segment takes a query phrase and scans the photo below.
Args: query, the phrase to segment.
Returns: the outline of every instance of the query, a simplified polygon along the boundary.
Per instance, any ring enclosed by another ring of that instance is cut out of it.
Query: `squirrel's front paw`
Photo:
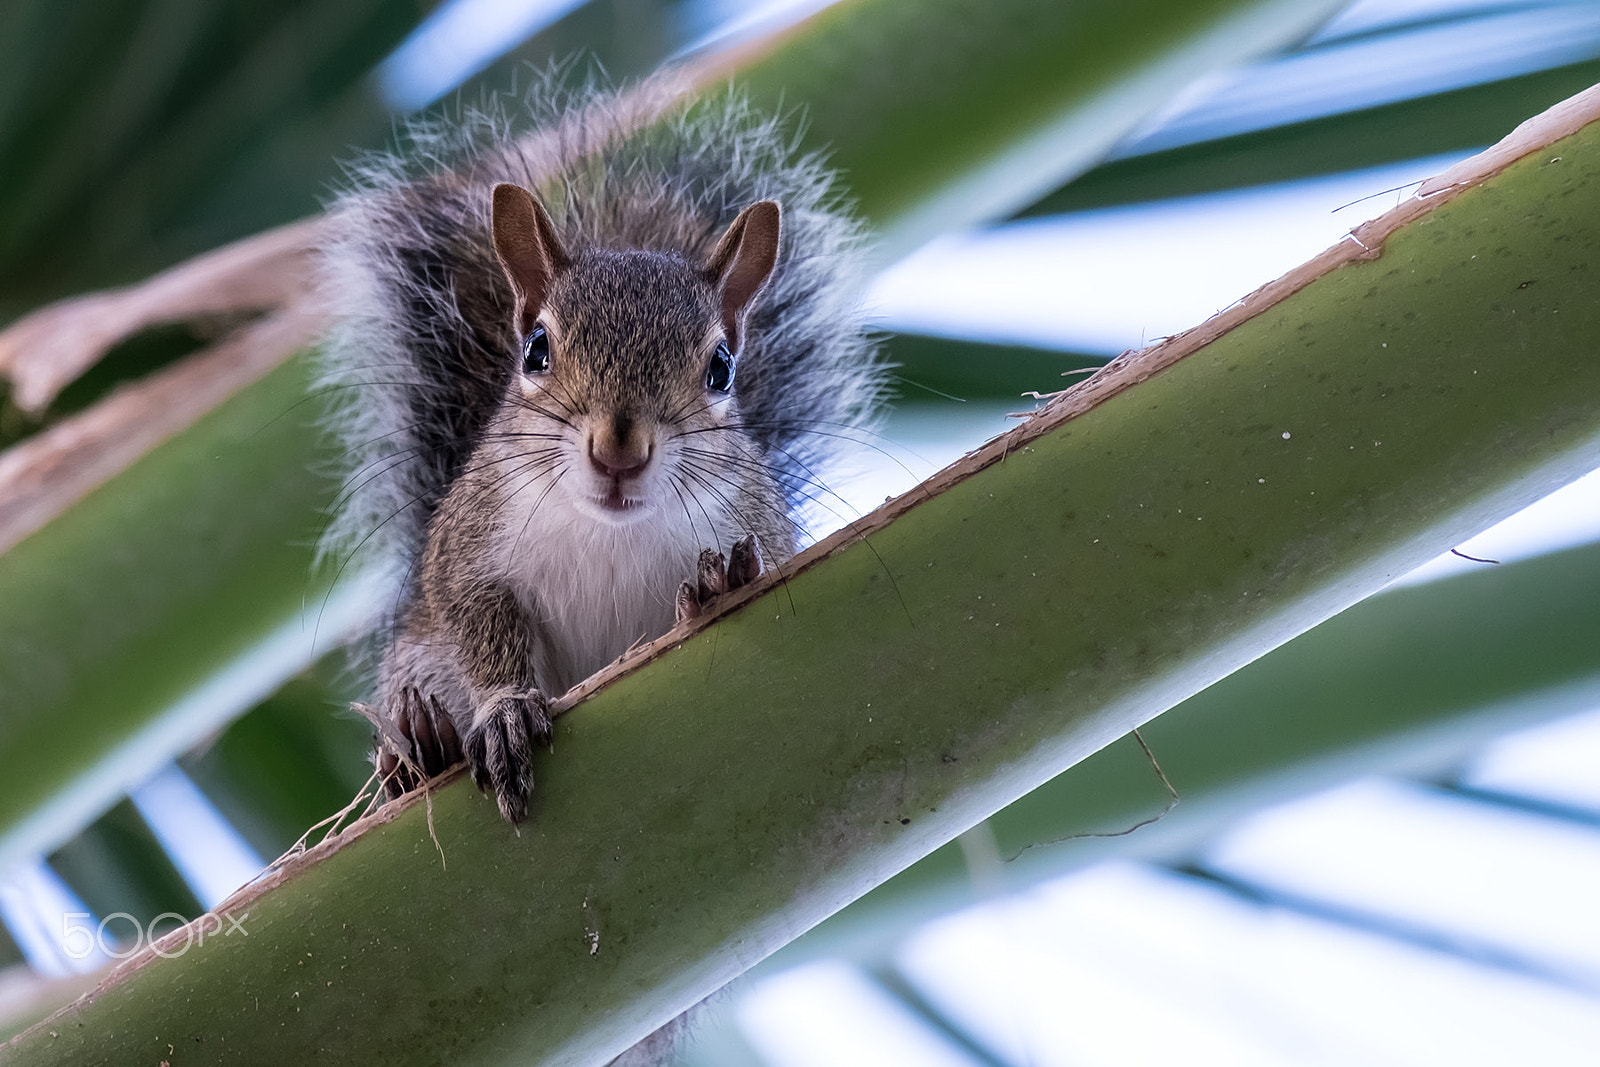
[[[727,557],[712,549],[702,550],[698,561],[696,579],[681,584],[676,597],[675,611],[677,622],[698,617],[709,603],[723,593],[740,588],[754,580],[762,572],[762,560],[754,535],[748,535],[733,545]]]
[[[549,743],[551,725],[546,698],[535,689],[493,695],[478,711],[465,739],[466,754],[475,781],[481,791],[492,787],[500,810],[505,818],[515,824],[525,820],[529,793],[532,786],[531,761],[533,745]]]
[[[380,741],[375,752],[375,760],[386,795],[393,799],[415,789],[425,780],[436,776],[462,760],[463,753],[452,718],[436,697],[424,697],[415,687],[408,687],[401,692],[398,706],[392,709],[393,721],[404,747],[400,753],[393,750],[394,740],[387,743]]]

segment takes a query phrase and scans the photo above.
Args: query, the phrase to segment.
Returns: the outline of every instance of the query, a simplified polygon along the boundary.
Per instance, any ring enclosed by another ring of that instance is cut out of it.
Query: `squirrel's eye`
[[[549,342],[545,329],[541,326],[536,326],[523,342],[523,371],[528,374],[541,373],[548,371],[550,361]]]
[[[727,342],[719,342],[711,358],[705,377],[705,385],[708,390],[725,393],[729,391],[733,382],[734,372],[733,360]]]

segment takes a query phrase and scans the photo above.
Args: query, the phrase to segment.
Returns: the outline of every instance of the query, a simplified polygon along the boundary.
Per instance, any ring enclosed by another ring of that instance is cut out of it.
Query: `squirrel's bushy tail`
[[[823,494],[816,484],[838,435],[861,425],[879,398],[885,376],[860,322],[862,231],[841,201],[832,173],[817,156],[799,153],[792,133],[729,91],[690,103],[679,82],[665,75],[620,92],[597,83],[563,89],[558,69],[521,94],[462,109],[458,117],[410,122],[395,152],[365,156],[348,167],[349,185],[330,206],[330,234],[322,254],[322,286],[336,308],[337,323],[324,347],[323,382],[339,407],[333,422],[343,445],[345,490],[323,548],[342,560],[357,552],[403,572],[420,551],[429,519],[465,463],[509,381],[517,343],[510,335],[511,294],[496,262],[488,234],[489,197],[496,182],[514,182],[538,193],[568,246],[643,247],[702,259],[743,206],[774,198],[784,209],[779,266],[753,312],[746,350],[739,355],[738,396],[748,433],[761,444],[793,506]]]

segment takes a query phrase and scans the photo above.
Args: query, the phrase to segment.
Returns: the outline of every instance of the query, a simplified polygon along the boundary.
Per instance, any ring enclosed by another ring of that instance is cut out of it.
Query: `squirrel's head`
[[[558,437],[570,483],[565,492],[588,513],[609,522],[637,522],[661,505],[677,506],[685,484],[701,479],[727,480],[728,469],[713,469],[719,456],[749,467],[748,442],[739,429],[735,381],[750,307],[772,273],[778,256],[781,212],[777,203],[765,199],[742,210],[702,262],[669,252],[564,247],[545,209],[528,190],[504,183],[493,190],[493,245],[514,297],[512,330],[519,343],[507,403],[513,420],[542,423],[540,431]]]

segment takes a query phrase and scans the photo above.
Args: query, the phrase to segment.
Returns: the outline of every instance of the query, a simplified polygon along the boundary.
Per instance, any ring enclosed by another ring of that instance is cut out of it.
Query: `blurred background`
[[[1600,1039],[1600,475],[1590,475],[1157,719],[1142,734],[1181,799],[1176,806],[1136,740],[1125,738],[861,900],[763,964],[716,1003],[683,1062],[708,1065],[1494,1063],[1593,1064]],[[932,224],[903,191],[923,179],[874,153],[847,116],[867,105],[769,74],[752,91],[803,111],[808,145],[832,148],[886,244],[869,296],[899,383],[882,435],[860,442],[815,533],[851,520],[992,436],[1074,373],[1197,323],[1317,252],[1526,118],[1600,80],[1600,6],[1586,0],[1357,0],[1278,20],[1277,40],[1227,20],[1244,44],[1134,40],[1112,13],[1058,63],[1136,100],[1112,117],[1085,106],[1041,149],[999,157],[1005,194]],[[139,938],[212,908],[350,798],[367,778],[368,726],[350,715],[339,643],[370,591],[312,575],[309,548],[333,488],[320,478],[303,380],[292,367],[271,373],[5,549],[0,578],[0,853],[0,1037],[36,1022]],[[354,151],[388,143],[397,117],[515,87],[531,65],[583,54],[622,80],[669,62],[729,63],[798,28],[846,34],[852,0],[293,0],[13,0],[0,11],[0,324],[69,294],[130,284],[199,253],[316,212]],[[189,321],[140,329],[39,408],[0,390],[0,446],[16,456],[204,350],[228,322]],[[1021,75],[1018,85],[975,85],[977,108],[1039,91]],[[1005,34],[969,5],[976,49]],[[855,40],[864,56],[898,44]]]

